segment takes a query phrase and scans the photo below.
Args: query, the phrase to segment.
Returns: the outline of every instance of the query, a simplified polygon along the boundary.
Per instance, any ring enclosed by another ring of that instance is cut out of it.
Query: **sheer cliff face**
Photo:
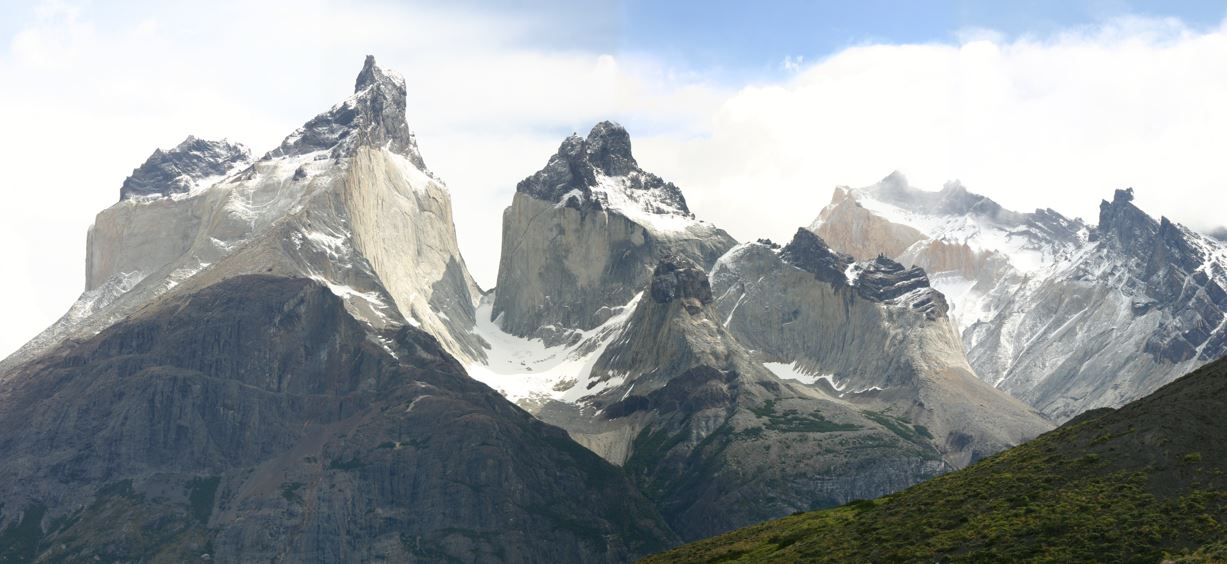
[[[727,330],[779,374],[809,382],[848,401],[890,413],[926,428],[939,452],[953,468],[1034,437],[1051,426],[1030,408],[978,380],[966,359],[958,337],[948,317],[945,297],[931,287],[926,273],[918,268],[906,268],[882,256],[863,263],[831,250],[821,238],[802,228],[783,249],[766,243],[741,244],[719,260],[712,274],[716,311]]]
[[[68,337],[90,336],[162,294],[196,288],[235,275],[264,272],[320,279],[340,295],[355,314],[377,326],[412,323],[437,336],[449,352],[461,358],[480,358],[483,349],[471,334],[478,291],[458,251],[448,189],[426,169],[405,120],[405,83],[397,74],[380,68],[368,57],[353,95],[293,132],[278,148],[257,161],[235,160],[225,144],[197,140],[155,155],[125,183],[125,199],[100,213],[88,235],[86,291],[68,314],[2,365],[0,372]],[[140,185],[140,195],[128,197],[129,185]],[[173,183],[163,182],[173,172],[183,172]],[[216,150],[197,150],[201,143]]]
[[[855,252],[879,252],[930,271],[934,285],[947,296],[971,364],[981,378],[1027,402],[1054,419],[1063,420],[1089,408],[1120,405],[1144,395],[1199,365],[1227,353],[1227,335],[1223,322],[1227,304],[1227,249],[1220,242],[1162,218],[1157,221],[1132,204],[1132,190],[1118,190],[1111,201],[1102,202],[1098,226],[1093,227],[1046,209],[1023,215],[1005,209],[954,184],[939,192],[926,192],[910,187],[901,176],[893,175],[877,185],[855,190],[840,189],[812,228],[829,241],[843,241],[855,236],[864,224],[879,225],[870,234],[912,229],[924,235],[916,240],[867,235]]]
[[[409,326],[382,332],[354,318],[342,300],[320,282],[267,276],[238,276],[189,294],[167,296],[90,339],[57,347],[0,383],[0,530],[31,521],[21,557],[83,562],[97,555],[121,561],[196,560],[208,553],[213,560],[278,562],[460,560],[616,562],[666,547],[675,538],[651,506],[616,468],[470,379],[434,338]]]
[[[644,286],[658,257],[677,253],[707,266],[735,243],[727,233],[694,218],[677,187],[639,168],[632,155],[629,136],[622,127],[605,121],[595,126],[586,138],[568,137],[543,169],[520,183],[511,206],[504,213],[502,248],[497,290],[492,312],[504,330],[516,336],[539,336],[554,344],[567,342],[579,332],[599,327]]]
[[[568,430],[575,439],[622,466],[683,538],[692,539],[807,508],[828,506],[894,491],[948,469],[936,448],[911,424],[888,413],[868,412],[814,388],[782,380],[758,364],[717,318],[711,286],[703,269],[688,259],[673,256],[659,262],[622,329],[595,362],[594,373],[616,382],[575,405],[549,404],[539,416]]]

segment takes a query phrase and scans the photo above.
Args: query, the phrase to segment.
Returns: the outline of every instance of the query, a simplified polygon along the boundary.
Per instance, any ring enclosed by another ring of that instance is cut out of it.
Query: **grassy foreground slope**
[[[1157,562],[1167,559],[1198,562],[1217,562],[1227,558],[1227,397],[1227,359],[1219,360],[1187,375],[1147,397],[1116,410],[1102,409],[1085,413],[1053,431],[967,468],[875,500],[855,502],[833,509],[793,515],[690,544],[650,558],[647,562],[804,561],[850,562],[1067,561]]]

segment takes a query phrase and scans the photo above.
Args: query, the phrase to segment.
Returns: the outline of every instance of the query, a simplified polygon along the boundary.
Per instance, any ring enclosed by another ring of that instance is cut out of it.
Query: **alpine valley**
[[[479,289],[459,252],[448,186],[428,169],[406,119],[406,82],[368,56],[349,96],[290,133],[280,145],[258,157],[241,144],[194,138],[153,154],[122,183],[119,202],[99,213],[88,235],[85,291],[64,316],[0,364],[0,562],[436,562],[624,562],[764,521],[854,503],[811,521],[785,521],[799,539],[813,531],[853,542],[849,527],[882,523],[918,534],[931,524],[916,516],[941,487],[998,488],[1001,472],[1057,473],[1079,488],[1085,480],[1114,480],[1176,504],[1196,492],[1119,473],[1160,470],[1163,481],[1189,478],[1223,437],[1205,428],[1201,450],[1168,435],[1173,420],[1203,421],[1197,390],[1214,388],[1221,366],[1171,384],[1177,377],[1227,353],[1227,245],[1163,218],[1155,220],[1133,205],[1132,190],[1116,191],[1094,225],[1049,210],[1015,213],[952,182],[938,193],[915,189],[898,173],[864,189],[837,188],[832,202],[788,241],[740,241],[691,212],[681,188],[638,165],[627,130],[609,121],[563,140],[539,171],[520,181],[503,216],[497,287]],[[793,552],[764,524],[662,558],[823,557]],[[876,553],[836,547],[851,560],[909,557],[884,540]],[[1161,469],[1117,461],[1118,449],[1147,447]],[[1197,548],[1189,535],[1131,549],[1122,556],[1155,555],[1154,547]],[[1217,488],[1218,473],[1197,478]]]

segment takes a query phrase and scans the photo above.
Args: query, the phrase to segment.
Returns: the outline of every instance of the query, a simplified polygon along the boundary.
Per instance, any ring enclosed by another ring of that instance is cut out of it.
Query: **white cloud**
[[[596,39],[568,46],[546,41],[609,34],[612,16],[559,22],[560,14],[494,13],[471,8],[365,3],[341,8],[324,0],[255,3],[230,0],[205,4],[109,3],[105,5],[46,3],[0,49],[0,114],[5,203],[0,209],[0,298],[6,322],[0,330],[0,356],[12,350],[64,312],[83,286],[85,231],[96,212],[114,202],[122,179],[157,146],[172,146],[188,134],[236,139],[262,153],[300,123],[347,95],[364,54],[371,53],[409,78],[410,117],[427,162],[451,187],[462,250],[482,285],[494,284],[502,212],[519,180],[541,167],[564,135],[609,117],[629,126],[641,164],[682,186],[696,212],[742,238],[784,238],[814,217],[836,184],[866,185],[899,167],[921,186],[936,188],[952,177],[1017,209],[1047,206],[1092,219],[1099,199],[1118,186],[1136,186],[1139,204],[1197,226],[1223,223],[1222,132],[1227,130],[1226,30],[1193,31],[1171,20],[1117,20],[1110,26],[1069,30],[1053,37],[1009,39],[987,30],[966,31],[955,44],[857,46],[816,62],[784,57],[782,82],[747,85],[713,83],[703,69],[681,68],[651,54],[616,51]]]
[[[1136,186],[1139,206],[1200,228],[1227,223],[1227,170],[1221,164],[1227,141],[1227,77],[1221,62],[1227,59],[1227,26],[1197,33],[1172,20],[1123,19],[1103,26],[1069,30],[1050,38],[1009,39],[979,31],[956,44],[872,45],[848,49],[808,67],[784,83],[746,86],[721,105],[709,134],[697,139],[661,135],[639,141],[643,162],[682,186],[696,211],[743,239],[767,236],[781,240],[814,218],[835,185],[867,185],[900,168],[918,186],[938,190],[948,179],[960,179],[969,189],[989,195],[1008,207],[1021,210],[1049,207],[1096,222],[1098,202],[1119,187]]]

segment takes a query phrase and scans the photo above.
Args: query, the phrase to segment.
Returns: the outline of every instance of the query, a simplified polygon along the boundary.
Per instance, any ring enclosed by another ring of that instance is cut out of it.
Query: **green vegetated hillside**
[[[853,502],[837,508],[793,515],[704,540],[649,558],[648,562],[797,561],[860,562],[920,562],[996,561],[1227,562],[1227,393],[1227,358],[1185,376],[1145,398],[1121,408],[1093,410],[1036,439],[967,468],[875,500]]]

